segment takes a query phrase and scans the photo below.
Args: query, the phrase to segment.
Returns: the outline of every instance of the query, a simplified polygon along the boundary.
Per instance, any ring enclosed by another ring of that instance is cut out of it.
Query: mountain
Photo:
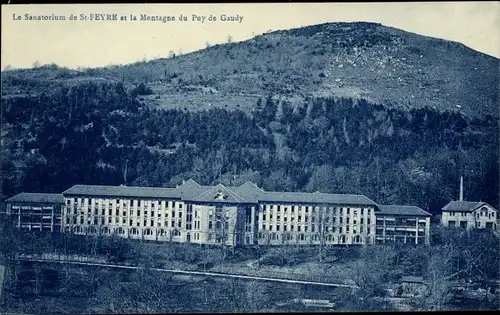
[[[359,22],[355,23],[329,23],[288,30],[270,32],[242,42],[219,45],[184,55],[125,65],[79,71],[63,70],[59,76],[51,75],[35,70],[2,73],[2,86],[6,77],[25,77],[30,80],[77,80],[83,78],[118,80],[134,85],[148,83],[155,95],[143,99],[148,102],[164,107],[194,109],[215,106],[234,107],[237,103],[241,108],[252,110],[258,97],[270,94],[279,94],[300,103],[309,96],[329,96],[363,98],[374,103],[390,104],[409,108],[428,106],[441,110],[456,110],[468,115],[498,114],[499,76],[499,60],[471,49],[459,43],[414,34],[379,24]]]
[[[498,59],[477,52],[457,43],[426,37],[372,23],[331,23],[263,34],[247,41],[214,46],[189,54],[127,65],[73,70],[50,65],[30,69],[2,71],[2,199],[20,191],[60,192],[75,184],[97,184],[159,186],[172,186],[189,177],[202,184],[238,184],[249,180],[268,190],[311,191],[363,194],[379,202],[417,205],[436,214],[444,204],[456,198],[457,179],[464,175],[467,200],[483,200],[498,207]]]

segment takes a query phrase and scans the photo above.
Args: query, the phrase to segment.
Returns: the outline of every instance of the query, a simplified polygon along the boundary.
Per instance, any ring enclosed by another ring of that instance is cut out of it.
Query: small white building
[[[479,229],[486,228],[494,230],[498,229],[498,210],[485,202],[477,201],[464,201],[463,176],[460,179],[460,185],[459,200],[450,202],[442,208],[441,223],[444,227],[458,227],[469,230],[473,228],[477,228]]]
[[[458,201],[452,201],[442,208],[441,222],[444,227],[460,227],[465,229],[478,228],[487,228],[496,230],[497,226],[498,210],[494,208],[490,205],[484,202]]]

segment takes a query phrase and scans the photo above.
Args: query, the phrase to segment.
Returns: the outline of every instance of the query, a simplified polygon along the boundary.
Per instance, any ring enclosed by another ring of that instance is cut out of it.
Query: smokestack
[[[460,181],[460,190],[459,201],[463,201],[463,176],[461,176]]]

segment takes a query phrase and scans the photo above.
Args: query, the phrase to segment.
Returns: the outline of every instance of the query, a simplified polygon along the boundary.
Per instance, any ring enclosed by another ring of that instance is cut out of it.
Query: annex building
[[[64,233],[109,235],[114,234],[126,238],[172,242],[186,242],[204,244],[250,245],[323,244],[368,244],[396,242],[400,243],[429,244],[430,224],[430,213],[414,206],[379,205],[364,195],[293,192],[267,192],[250,182],[238,186],[203,186],[191,179],[174,188],[82,185],[76,185],[61,193],[62,199],[54,201],[61,206],[60,231]],[[15,215],[12,204],[8,203],[8,211]]]
[[[459,200],[450,202],[442,208],[441,224],[446,227],[458,227],[469,230],[473,228],[482,229],[486,228],[487,229],[497,230],[499,226],[498,210],[487,203],[479,201],[464,201],[463,177],[461,177],[460,182]]]

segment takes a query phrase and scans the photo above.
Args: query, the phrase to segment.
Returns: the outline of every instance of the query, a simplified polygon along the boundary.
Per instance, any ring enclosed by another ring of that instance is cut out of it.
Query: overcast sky
[[[189,4],[81,5],[2,5],[1,67],[9,66],[17,68],[31,67],[35,61],[44,64],[54,62],[59,65],[74,68],[123,64],[156,57],[167,57],[170,51],[185,53],[204,48],[207,42],[213,44],[226,42],[229,34],[236,42],[270,30],[277,30],[337,21],[368,21],[398,28],[414,33],[461,42],[471,48],[496,57],[500,58],[500,2],[425,2],[420,3],[340,3],[224,4]],[[71,14],[85,14],[89,20],[91,13],[118,14],[118,17],[127,16],[127,21],[72,21],[68,19]],[[130,21],[130,13],[140,18],[141,14],[176,17],[176,21],[164,23],[155,21]],[[66,21],[25,21],[25,15],[62,15],[66,17]],[[192,22],[192,14],[200,16],[215,16],[217,21]],[[221,14],[244,17],[240,22],[221,22]],[[185,23],[177,20],[181,14],[189,18]],[[14,15],[20,16],[22,20],[14,20]]]

